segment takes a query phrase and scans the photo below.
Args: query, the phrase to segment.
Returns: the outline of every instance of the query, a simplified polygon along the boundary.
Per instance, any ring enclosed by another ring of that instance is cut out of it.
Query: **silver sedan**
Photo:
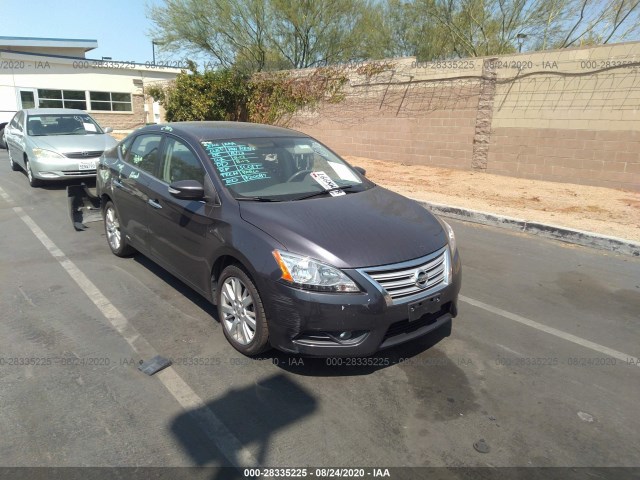
[[[104,151],[116,145],[117,141],[107,133],[113,131],[109,128],[103,130],[91,116],[82,110],[66,109],[41,109],[19,110],[5,129],[5,135],[12,170],[24,169],[32,187],[40,186],[43,182],[75,178],[95,178],[97,161]]]

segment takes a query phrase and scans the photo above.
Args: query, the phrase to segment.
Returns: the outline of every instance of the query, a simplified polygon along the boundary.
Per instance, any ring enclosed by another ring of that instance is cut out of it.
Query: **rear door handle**
[[[155,200],[149,199],[147,203],[154,208],[159,209],[163,208],[162,207],[162,205]]]

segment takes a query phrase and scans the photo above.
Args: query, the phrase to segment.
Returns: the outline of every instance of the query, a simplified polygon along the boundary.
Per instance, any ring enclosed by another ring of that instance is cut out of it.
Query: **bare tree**
[[[405,15],[410,15],[411,20],[404,18],[404,24],[415,23],[422,26],[418,30],[437,36],[443,41],[437,50],[422,47],[430,45],[431,40],[415,34],[415,28],[404,33],[396,31],[391,34],[391,38],[401,37],[403,48],[424,59],[440,58],[448,56],[477,56],[509,53],[517,50],[520,41],[526,39],[525,49],[568,48],[585,43],[600,44],[636,38],[640,35],[640,0],[416,0],[404,1],[388,0],[388,7],[401,8]]]

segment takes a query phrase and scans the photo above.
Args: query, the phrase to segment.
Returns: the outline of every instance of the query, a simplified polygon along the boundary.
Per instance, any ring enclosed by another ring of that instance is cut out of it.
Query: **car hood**
[[[94,135],[73,135],[43,136],[29,137],[34,147],[50,150],[62,153],[89,151],[103,151],[116,145],[117,141],[108,134],[98,134]]]
[[[424,256],[446,245],[446,235],[441,225],[435,217],[416,202],[380,187],[374,187],[366,191],[333,197],[329,196],[297,201],[272,203],[258,202],[240,202],[240,213],[242,218],[275,238],[291,252],[313,257],[340,268],[358,268],[396,263]]]

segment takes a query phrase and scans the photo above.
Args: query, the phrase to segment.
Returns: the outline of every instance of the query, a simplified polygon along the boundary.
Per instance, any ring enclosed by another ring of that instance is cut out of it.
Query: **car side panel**
[[[177,199],[168,192],[168,184],[152,177],[149,181],[149,197],[146,216],[149,235],[149,248],[152,255],[162,259],[172,271],[178,274],[182,278],[188,279],[190,283],[200,286],[202,277],[209,277],[212,267],[207,260],[211,252],[219,248],[221,241],[209,232],[215,232],[220,207],[211,202]]]

